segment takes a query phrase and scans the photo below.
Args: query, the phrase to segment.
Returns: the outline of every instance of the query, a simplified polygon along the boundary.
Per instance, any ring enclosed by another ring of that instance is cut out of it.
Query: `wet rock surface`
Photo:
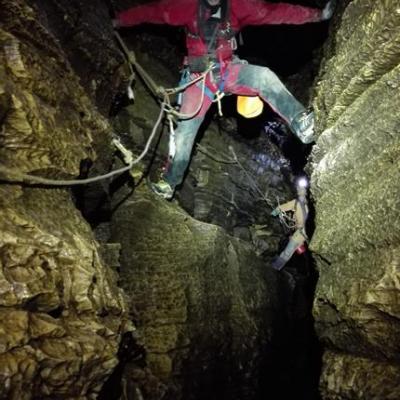
[[[400,397],[400,388],[398,376],[400,331],[399,286],[399,142],[399,105],[400,17],[398,1],[353,1],[337,16],[316,93],[315,106],[322,130],[312,157],[313,194],[316,202],[316,229],[311,246],[317,257],[320,277],[316,292],[314,312],[318,334],[327,348],[321,380],[323,397],[329,399],[392,399]]]
[[[118,362],[117,353],[122,333],[133,329],[126,316],[126,307],[122,292],[116,285],[117,276],[103,261],[91,230],[75,206],[68,189],[23,186],[1,183],[0,194],[0,399],[67,399],[95,399],[104,382]],[[34,10],[23,0],[0,2],[0,85],[1,111],[0,156],[2,165],[24,172],[55,178],[79,176],[81,160],[97,157],[92,137],[99,137],[98,145],[109,140],[109,125],[86,95],[57,40],[38,20]]]
[[[258,371],[279,325],[273,323],[277,318],[278,298],[277,294],[278,286],[277,273],[265,267],[261,259],[257,258],[251,245],[229,236],[220,227],[195,220],[177,206],[154,197],[147,189],[141,188],[114,213],[112,240],[122,243],[121,266],[121,276],[124,288],[131,301],[131,308],[145,347],[147,365],[161,384],[147,388],[144,382],[138,382],[145,398],[162,398],[161,393],[165,393],[165,399],[195,399],[228,397],[234,399],[253,398],[260,385]],[[126,371],[132,394],[137,374],[137,368],[132,367]]]

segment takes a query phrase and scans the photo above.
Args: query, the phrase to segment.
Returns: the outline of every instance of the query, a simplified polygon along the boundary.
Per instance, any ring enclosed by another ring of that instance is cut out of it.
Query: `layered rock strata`
[[[94,399],[117,363],[117,353],[121,334],[130,329],[126,317],[125,302],[121,291],[116,284],[116,275],[103,262],[90,228],[76,208],[69,190],[46,187],[24,186],[2,182],[0,190],[0,399]],[[0,156],[2,165],[26,173],[37,174],[55,179],[79,176],[81,160],[97,157],[92,145],[94,137],[102,137],[99,143],[110,140],[110,132],[107,122],[98,112],[85,93],[56,39],[38,20],[37,14],[22,0],[0,2],[1,27],[0,32]]]
[[[400,310],[399,305],[400,283],[400,167],[399,111],[400,103],[400,1],[377,1],[354,0],[337,15],[322,70],[314,104],[322,131],[313,152],[312,165],[312,184],[316,207],[316,229],[312,242],[312,249],[316,255],[320,275],[314,307],[317,331],[327,350],[324,357],[321,384],[324,399],[400,399],[400,382],[398,378],[400,370]]]

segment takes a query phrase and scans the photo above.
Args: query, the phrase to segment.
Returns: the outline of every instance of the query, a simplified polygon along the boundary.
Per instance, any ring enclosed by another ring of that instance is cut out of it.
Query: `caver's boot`
[[[273,268],[277,270],[281,270],[284,267],[288,260],[287,260],[280,256],[276,256],[278,257],[275,257],[271,264]]]
[[[174,188],[172,188],[170,184],[165,180],[161,179],[156,183],[151,182],[150,185],[151,190],[158,195],[168,200],[172,199],[172,198],[174,194]]]
[[[291,128],[297,137],[305,144],[309,144],[315,141],[314,124],[314,112],[306,112],[306,111],[297,115],[293,120],[291,124]]]
[[[277,270],[281,270],[290,259],[296,250],[299,246],[299,244],[297,243],[291,238],[285,248],[278,257],[274,258],[272,262],[272,267]]]

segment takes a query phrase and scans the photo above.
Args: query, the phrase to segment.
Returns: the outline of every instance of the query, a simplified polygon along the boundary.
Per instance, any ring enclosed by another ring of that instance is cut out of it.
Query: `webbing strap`
[[[206,84],[205,89],[205,95],[211,99],[211,101],[214,101],[217,93],[223,93],[224,91],[226,76],[227,78],[228,72],[226,68],[224,72],[224,73],[215,91]],[[221,64],[216,64],[216,66],[219,66]],[[199,84],[197,84],[195,85],[199,87]]]

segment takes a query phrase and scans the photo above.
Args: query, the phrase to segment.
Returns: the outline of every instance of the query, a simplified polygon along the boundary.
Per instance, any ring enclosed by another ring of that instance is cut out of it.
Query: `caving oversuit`
[[[261,0],[221,0],[219,6],[209,6],[206,0],[163,0],[156,2],[137,6],[117,14],[116,27],[128,27],[143,23],[164,24],[186,27],[187,62],[192,78],[205,71],[211,62],[215,63],[214,69],[206,77],[206,93],[201,108],[199,103],[202,96],[202,86],[194,83],[185,90],[180,112],[184,114],[191,114],[199,108],[197,114],[192,118],[179,120],[175,133],[175,154],[163,178],[166,185],[159,188],[162,196],[171,199],[175,187],[181,183],[188,165],[197,132],[213,100],[214,93],[218,91],[228,94],[258,96],[283,118],[299,138],[308,144],[311,140],[314,118],[312,113],[307,113],[303,105],[295,99],[279,79],[269,68],[250,64],[237,58],[234,54],[236,47],[235,35],[245,26],[271,24],[302,24],[327,19],[322,10],[284,3],[271,3]]]

